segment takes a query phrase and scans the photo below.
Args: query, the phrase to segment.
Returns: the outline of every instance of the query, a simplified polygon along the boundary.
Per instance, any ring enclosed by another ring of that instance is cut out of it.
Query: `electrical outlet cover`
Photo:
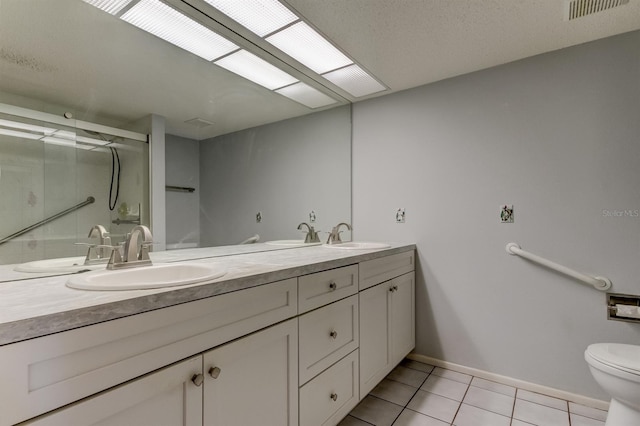
[[[500,208],[500,219],[501,223],[513,223],[514,221],[514,209],[513,205],[502,205]]]
[[[403,208],[399,208],[396,212],[396,223],[405,223],[405,209]]]

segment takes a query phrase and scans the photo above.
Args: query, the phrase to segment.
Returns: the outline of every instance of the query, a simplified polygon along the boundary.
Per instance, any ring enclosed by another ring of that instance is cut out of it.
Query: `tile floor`
[[[341,422],[338,426],[451,426],[604,426],[606,412],[548,396],[523,390],[460,373],[405,359]]]

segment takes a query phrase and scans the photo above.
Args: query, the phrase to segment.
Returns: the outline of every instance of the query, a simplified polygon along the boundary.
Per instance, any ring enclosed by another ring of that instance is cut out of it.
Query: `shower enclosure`
[[[86,247],[76,244],[86,242],[89,230],[94,224],[101,224],[110,232],[112,244],[118,244],[134,225],[149,223],[148,201],[149,197],[148,148],[147,135],[39,112],[0,103],[0,264],[13,264],[36,260],[85,255]]]

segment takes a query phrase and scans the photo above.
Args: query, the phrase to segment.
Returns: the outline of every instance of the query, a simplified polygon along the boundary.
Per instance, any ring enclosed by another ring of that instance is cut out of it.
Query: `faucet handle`
[[[140,251],[138,256],[138,260],[150,260],[149,255],[149,248],[154,245],[159,244],[154,242],[149,241],[147,242],[142,242],[140,245]]]

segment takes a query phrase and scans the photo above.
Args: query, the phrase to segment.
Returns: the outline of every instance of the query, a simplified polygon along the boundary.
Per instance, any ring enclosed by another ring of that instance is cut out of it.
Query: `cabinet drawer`
[[[415,250],[362,262],[359,267],[359,289],[362,290],[412,271],[415,269]]]
[[[304,276],[298,278],[298,295],[299,299],[298,303],[299,313],[303,313],[333,302],[357,293],[358,289],[358,264]]]
[[[324,426],[335,425],[355,407],[359,401],[358,381],[358,349],[347,356],[304,386],[300,388],[300,425],[320,425]]]
[[[358,347],[359,338],[358,327],[359,316],[358,311],[358,296],[354,295],[346,299],[334,303],[299,317],[299,364],[300,368],[299,372],[300,384],[305,383],[337,361]]]
[[[296,315],[297,311],[297,283],[295,278],[128,317],[0,347],[0,426],[11,424],[30,418],[124,382],[216,346]]]

